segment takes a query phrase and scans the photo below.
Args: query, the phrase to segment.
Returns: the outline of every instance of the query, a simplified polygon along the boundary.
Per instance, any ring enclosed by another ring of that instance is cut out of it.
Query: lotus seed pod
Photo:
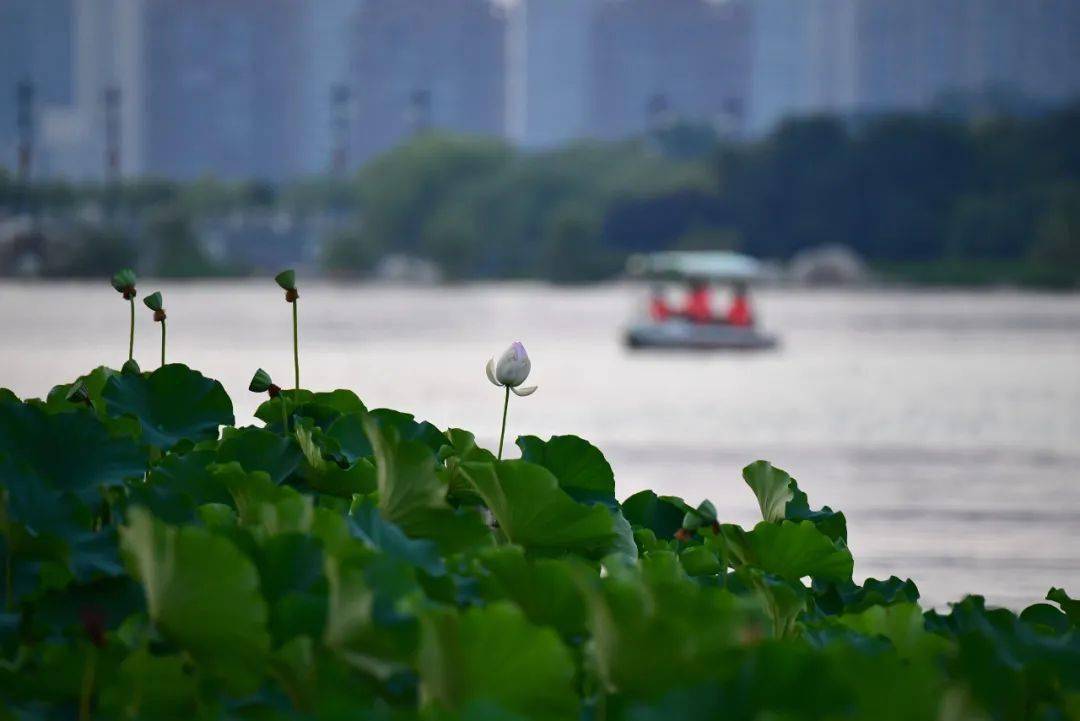
[[[283,290],[292,291],[296,289],[295,282],[295,270],[289,269],[279,273],[275,277],[275,281]]]
[[[128,359],[123,365],[121,369],[122,374],[129,375],[136,375],[141,374],[141,369],[137,362],[133,359]]]
[[[121,293],[125,299],[130,299],[135,297],[136,293],[136,276],[133,270],[129,269],[123,269],[112,276],[111,283],[115,290]]]
[[[162,310],[163,304],[163,299],[160,291],[155,291],[155,292],[145,297],[144,298],[143,302],[146,307],[153,311],[158,311]]]
[[[500,357],[495,366],[494,373],[495,379],[499,385],[515,388],[521,385],[527,378],[531,369],[531,362],[522,343],[516,340]]]
[[[249,385],[249,391],[256,393],[260,393],[267,392],[273,384],[271,377],[265,370],[259,368],[255,373],[252,378]]]

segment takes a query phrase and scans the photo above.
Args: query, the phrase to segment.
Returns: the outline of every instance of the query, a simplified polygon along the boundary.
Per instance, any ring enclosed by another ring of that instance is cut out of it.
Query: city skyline
[[[15,173],[26,162],[33,177],[85,180],[122,176],[257,178],[273,181],[320,173],[349,171],[422,129],[500,137],[526,148],[550,148],[580,139],[615,139],[639,135],[661,118],[704,124],[735,137],[759,137],[785,117],[821,113],[850,115],[930,108],[950,95],[1006,94],[1039,105],[1066,101],[1080,92],[1080,4],[1057,0],[1017,4],[998,0],[916,0],[901,4],[886,0],[565,0],[456,0],[438,5],[380,0],[274,0],[254,6],[252,0],[6,0],[0,6],[0,165]]]

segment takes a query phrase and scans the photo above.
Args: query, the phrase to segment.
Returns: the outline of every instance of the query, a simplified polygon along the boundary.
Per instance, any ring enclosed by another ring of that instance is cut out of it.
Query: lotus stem
[[[135,334],[135,310],[134,295],[129,299],[130,311],[129,348],[128,361],[133,360],[134,332]]]
[[[279,395],[278,397],[281,403],[282,416],[283,426],[283,433],[288,434],[289,430],[287,409],[286,408],[286,401],[283,396]]]
[[[161,366],[164,366],[166,363],[166,321],[162,319],[161,324]]]
[[[498,450],[497,459],[501,460],[504,444],[507,417],[508,413],[508,407],[510,391],[510,387],[506,385],[505,392],[504,403],[500,436]]]
[[[298,309],[297,311],[298,300],[293,300],[292,305],[293,335],[295,383],[295,388],[298,392],[300,388],[300,371],[298,351]]]
[[[5,539],[5,610],[10,611],[13,606],[12,556],[12,552],[10,546],[11,540],[9,536]]]
[[[85,663],[80,692],[79,709],[79,721],[90,721],[90,709],[95,681],[96,671],[97,650],[95,646],[89,649]]]

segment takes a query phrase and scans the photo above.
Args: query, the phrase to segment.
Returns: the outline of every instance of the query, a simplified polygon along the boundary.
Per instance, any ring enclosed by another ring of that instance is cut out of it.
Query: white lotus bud
[[[497,362],[493,359],[489,359],[486,369],[487,376],[493,384],[515,389],[527,379],[531,369],[531,362],[522,343],[515,341],[499,358]],[[518,395],[529,395],[535,388],[522,390]]]

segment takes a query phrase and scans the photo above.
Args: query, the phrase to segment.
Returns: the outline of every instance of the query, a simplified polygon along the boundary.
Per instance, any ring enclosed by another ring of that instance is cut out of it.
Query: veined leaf
[[[485,701],[522,718],[549,721],[579,719],[579,704],[573,688],[574,665],[569,652],[552,629],[532,626],[519,609],[508,603],[498,602],[483,608],[473,608],[459,615],[451,610],[433,609],[424,616],[419,665],[423,705],[456,712]]]
[[[267,606],[259,591],[259,578],[254,564],[227,539],[197,527],[173,527],[156,520],[144,509],[134,508],[129,511],[128,523],[121,530],[121,542],[132,573],[142,582],[150,618],[165,637],[191,654],[210,674],[219,678],[236,694],[252,693],[258,686],[264,673],[270,641],[267,629]]]
[[[131,415],[140,421],[143,442],[168,451],[181,441],[197,441],[217,438],[220,425],[233,425],[234,420],[232,403],[221,384],[181,364],[167,364],[145,376],[140,374],[122,374],[111,377],[104,388],[103,396],[108,414],[113,417]]]

